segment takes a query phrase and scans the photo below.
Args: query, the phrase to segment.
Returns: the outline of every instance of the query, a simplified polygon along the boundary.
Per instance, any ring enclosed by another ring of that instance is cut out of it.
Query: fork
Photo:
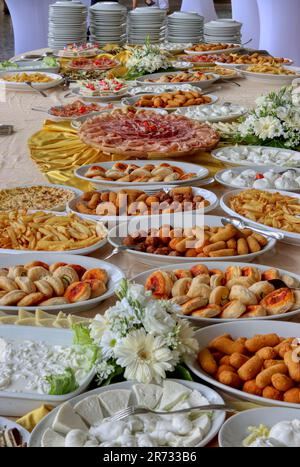
[[[193,411],[215,411],[219,410],[227,412],[236,413],[237,411],[227,405],[219,404],[212,404],[210,405],[206,405],[195,407],[188,408],[167,412],[155,411],[147,408],[141,407],[130,406],[118,412],[109,418],[108,421],[112,422],[116,422],[134,415],[139,415],[148,413],[158,415],[173,415],[180,414],[189,413]]]
[[[282,240],[284,237],[284,235],[278,232],[274,232],[262,229],[255,227],[250,224],[244,222],[237,218],[226,218],[222,217],[221,220],[222,224],[225,225],[231,224],[232,225],[239,229],[243,229],[248,228],[267,237],[269,237],[273,238],[277,240]]]
[[[47,98],[49,96],[41,90],[34,87],[31,82],[30,83],[29,81],[24,83],[27,85],[35,91],[39,92],[42,96]]]

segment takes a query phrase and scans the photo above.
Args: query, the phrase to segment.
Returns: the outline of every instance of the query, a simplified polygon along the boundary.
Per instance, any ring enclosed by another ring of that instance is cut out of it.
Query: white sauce
[[[300,447],[300,419],[295,419],[291,421],[283,421],[276,424],[272,427],[267,437],[259,436],[248,446],[251,447]]]
[[[4,391],[47,394],[49,391],[49,384],[45,381],[45,377],[54,374],[62,374],[67,367],[71,367],[74,371],[79,386],[88,373],[83,369],[83,354],[79,347],[71,346],[69,347],[57,345],[51,345],[41,341],[33,341],[27,340],[23,341],[15,340],[5,340],[0,337],[0,391]]]

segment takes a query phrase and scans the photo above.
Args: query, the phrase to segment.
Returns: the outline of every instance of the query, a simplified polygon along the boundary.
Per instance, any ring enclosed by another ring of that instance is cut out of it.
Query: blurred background
[[[0,60],[5,60],[12,57],[14,54],[14,42],[12,26],[10,16],[7,8],[5,4],[5,0],[0,0]],[[231,0],[214,0],[215,5],[218,16],[222,18],[227,18],[231,17]],[[181,5],[181,0],[169,0],[170,6],[170,11],[172,12],[180,9]],[[129,0],[120,0],[120,3],[128,7],[131,7],[133,1]],[[139,0],[139,6],[143,6],[144,4],[143,0]]]

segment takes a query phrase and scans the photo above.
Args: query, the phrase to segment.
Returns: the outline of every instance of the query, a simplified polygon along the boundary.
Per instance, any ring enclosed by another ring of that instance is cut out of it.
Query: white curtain
[[[260,38],[260,30],[259,13],[258,9],[257,0],[231,0],[232,6],[232,18],[242,23],[243,23],[242,32],[242,43],[246,42],[252,38],[252,41],[249,45],[249,47],[257,49],[259,48]]]
[[[196,12],[205,18],[205,22],[207,22],[218,19],[217,18],[217,16],[213,0],[182,0],[181,11],[189,12]]]
[[[260,48],[268,50],[272,55],[292,58],[296,65],[300,65],[300,0],[257,0],[260,19]]]
[[[48,43],[48,21],[49,5],[53,4],[57,0],[6,0],[7,5],[11,15],[14,33],[15,49],[15,55],[41,48],[47,47]]]

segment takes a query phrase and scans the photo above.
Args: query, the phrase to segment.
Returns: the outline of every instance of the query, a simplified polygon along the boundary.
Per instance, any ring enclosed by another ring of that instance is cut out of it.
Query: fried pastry
[[[14,291],[7,292],[0,300],[0,305],[3,306],[12,306],[16,304],[25,297],[26,297],[26,293],[20,290],[12,290]]]
[[[43,301],[46,297],[40,292],[37,292],[27,295],[23,298],[17,303],[19,307],[27,307],[36,305]]]
[[[145,289],[151,291],[154,298],[161,299],[168,299],[172,291],[173,283],[169,276],[166,272],[162,271],[156,271],[150,275],[147,279],[145,285]]]
[[[255,294],[245,287],[244,287],[240,285],[235,285],[231,288],[229,298],[231,301],[234,300],[238,300],[242,303],[247,306],[250,305],[257,305],[257,299],[255,295]]]
[[[235,299],[226,304],[222,309],[222,312],[220,316],[223,319],[235,319],[241,317],[246,311],[246,305],[241,302],[240,300],[236,299]]]
[[[261,304],[266,310],[268,315],[274,315],[286,313],[288,311],[294,306],[295,300],[294,293],[291,289],[287,288],[282,288],[272,292],[262,299]]]
[[[74,303],[83,301],[91,299],[92,289],[89,283],[85,282],[72,282],[74,283],[70,284],[65,292],[64,296],[70,303]]]
[[[205,307],[201,308],[198,310],[193,311],[192,316],[204,318],[213,318],[217,316],[222,312],[221,307],[215,304],[210,304]]]

